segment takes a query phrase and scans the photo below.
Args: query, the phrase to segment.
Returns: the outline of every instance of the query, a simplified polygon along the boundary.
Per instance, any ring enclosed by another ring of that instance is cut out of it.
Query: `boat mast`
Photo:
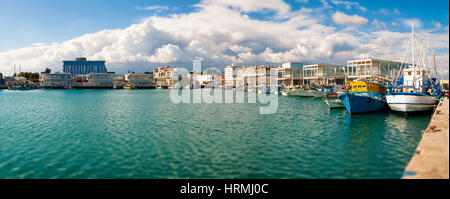
[[[439,82],[439,75],[438,77],[436,62],[435,52],[433,49],[433,55],[434,67],[436,78]]]
[[[412,57],[413,73],[413,89],[415,93],[416,90],[415,84],[416,82],[416,69],[415,62],[414,45],[414,25],[412,22],[411,26],[412,28],[411,37]]]

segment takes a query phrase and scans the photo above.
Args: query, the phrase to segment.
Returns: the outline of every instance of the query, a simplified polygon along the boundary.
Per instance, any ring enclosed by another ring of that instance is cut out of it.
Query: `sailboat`
[[[436,79],[431,78],[431,74],[427,67],[426,42],[417,39],[414,33],[414,28],[412,25],[411,42],[411,51],[412,65],[404,64],[403,68],[394,82],[386,96],[387,103],[392,111],[407,113],[414,112],[419,112],[432,111],[439,101],[440,93],[440,85]],[[416,57],[415,50],[416,46],[420,46],[419,56],[416,64]]]

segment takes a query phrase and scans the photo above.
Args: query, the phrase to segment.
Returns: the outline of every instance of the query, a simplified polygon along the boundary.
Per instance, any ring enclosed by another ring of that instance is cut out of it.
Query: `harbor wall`
[[[449,99],[447,98],[440,102],[435,111],[428,127],[424,132],[421,140],[412,158],[406,168],[402,177],[404,179],[449,179]]]

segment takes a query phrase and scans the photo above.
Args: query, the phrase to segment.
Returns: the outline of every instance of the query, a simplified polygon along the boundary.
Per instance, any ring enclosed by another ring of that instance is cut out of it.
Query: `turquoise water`
[[[357,178],[400,178],[420,139],[422,130],[428,125],[431,116],[427,115],[405,117],[401,114],[381,113],[350,116],[345,110],[329,110],[321,99],[280,97],[277,115],[259,115],[259,104],[171,104],[168,90],[48,90],[16,91],[0,90],[0,178],[62,178],[89,179],[170,178]]]

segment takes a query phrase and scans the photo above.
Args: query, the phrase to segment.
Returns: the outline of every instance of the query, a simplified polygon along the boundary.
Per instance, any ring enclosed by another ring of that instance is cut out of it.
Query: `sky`
[[[157,67],[166,65],[191,69],[193,59],[203,59],[203,68],[214,67],[221,69],[232,63],[240,65],[265,64],[274,64],[279,65],[284,62],[323,63],[345,65],[347,60],[358,58],[375,58],[400,61],[407,51],[411,25],[414,24],[417,37],[427,41],[428,48],[436,51],[439,74],[448,77],[449,57],[449,0],[431,0],[427,1],[411,0],[361,0],[357,1],[339,0],[199,0],[195,1],[179,0],[164,1],[160,0],[0,0],[0,72],[10,76],[14,64],[21,65],[22,71],[40,72],[49,66],[54,72],[62,70],[62,60],[72,60],[81,56],[96,60],[107,60],[108,71],[124,73],[130,69],[137,72],[145,72]]]

